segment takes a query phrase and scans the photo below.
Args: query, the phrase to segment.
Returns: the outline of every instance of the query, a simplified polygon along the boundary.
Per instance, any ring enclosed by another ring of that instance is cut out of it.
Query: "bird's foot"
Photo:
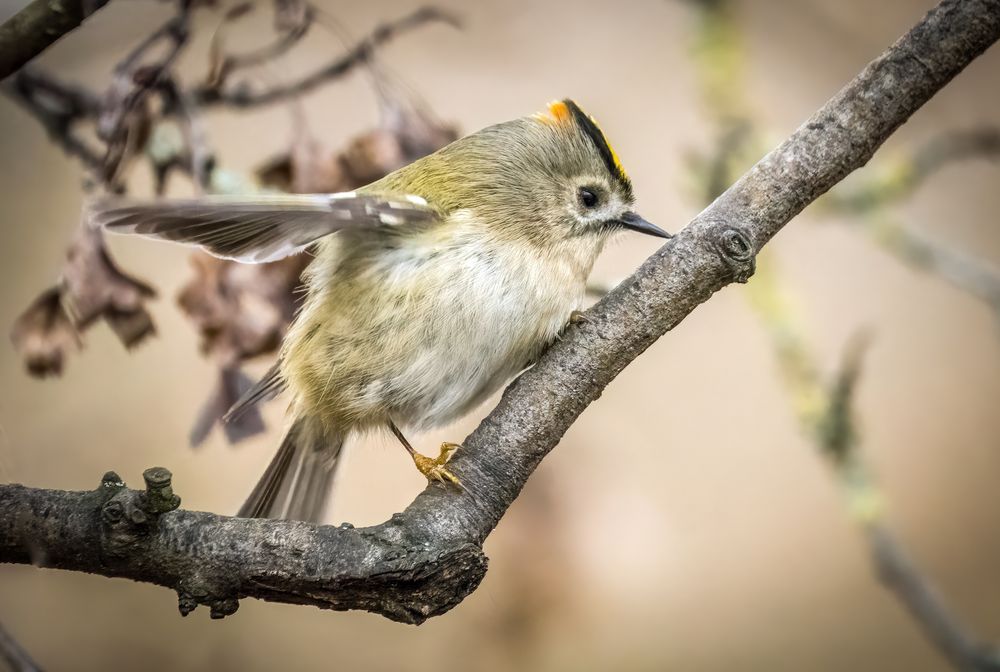
[[[413,459],[419,471],[430,481],[449,482],[458,487],[464,489],[458,478],[445,467],[453,455],[461,446],[455,443],[443,442],[438,457],[433,459],[418,453],[413,453]]]
[[[570,326],[591,322],[591,320],[587,317],[583,311],[573,310],[570,314],[568,319],[564,327],[560,332],[556,334],[555,339],[561,341],[564,335]]]

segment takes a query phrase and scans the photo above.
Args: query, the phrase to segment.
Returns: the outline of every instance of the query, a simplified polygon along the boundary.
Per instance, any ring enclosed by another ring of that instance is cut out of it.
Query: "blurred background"
[[[23,566],[0,566],[0,621],[46,670],[148,669],[627,670],[942,670],[946,665],[893,595],[878,584],[850,497],[809,427],[809,385],[835,375],[847,342],[862,329],[872,335],[854,404],[860,455],[885,507],[885,520],[970,631],[988,641],[1000,640],[1000,305],[981,300],[969,285],[948,281],[956,267],[986,269],[987,287],[1000,259],[998,166],[971,150],[911,189],[912,157],[944,136],[1000,127],[1000,52],[994,48],[918,112],[848,184],[795,219],[767,249],[760,277],[720,292],[629,367],[585,413],[539,469],[486,545],[491,569],[479,590],[451,612],[416,628],[364,613],[339,613],[245,600],[234,617],[210,622],[205,609],[181,619],[173,593],[150,585]],[[463,28],[434,23],[412,29],[378,50],[378,74],[460,133],[539,110],[551,99],[571,96],[600,121],[633,179],[640,213],[669,230],[680,229],[722,185],[784,137],[935,4],[925,0],[696,3],[677,0],[448,2]],[[157,332],[129,353],[103,321],[85,332],[82,352],[69,354],[61,378],[33,379],[9,342],[0,347],[0,480],[47,488],[90,489],[112,468],[136,487],[146,466],[167,465],[186,509],[234,512],[271,456],[282,428],[283,400],[265,406],[266,431],[234,446],[215,428],[196,451],[187,447],[191,425],[218,382],[218,357],[200,355],[201,336],[174,299],[195,273],[188,249],[117,237],[108,243],[118,265],[156,287],[160,298],[147,303]],[[6,96],[0,100],[0,324],[7,328],[58,277],[80,217],[82,171],[23,109]],[[331,156],[386,120],[369,71],[360,68],[298,99],[244,110],[216,105],[199,115],[206,140],[228,180],[251,179],[259,165],[281,155],[306,131]],[[137,0],[111,3],[36,61],[57,77],[103,91],[118,60],[174,12],[168,4]],[[424,485],[405,454],[386,436],[350,444],[327,520],[373,525],[406,506]],[[322,19],[286,56],[238,75],[260,89],[288,82],[335,57],[379,24],[417,9],[407,0],[354,3],[316,0]],[[205,79],[211,38],[227,6],[194,12],[192,38],[175,70],[186,84]],[[593,279],[613,285],[656,249],[653,239],[625,236],[601,258]],[[275,35],[270,7],[264,4],[226,28],[233,52],[267,44]],[[426,453],[443,440],[460,441],[492,407],[492,401],[462,423],[415,439]],[[128,176],[130,194],[151,194],[151,170],[141,161]],[[911,234],[950,261],[938,266],[907,243]],[[789,377],[789,338],[807,381]],[[166,193],[190,194],[190,180],[175,174]],[[256,377],[273,361],[265,354],[244,365]],[[1,2],[3,20],[25,3]]]

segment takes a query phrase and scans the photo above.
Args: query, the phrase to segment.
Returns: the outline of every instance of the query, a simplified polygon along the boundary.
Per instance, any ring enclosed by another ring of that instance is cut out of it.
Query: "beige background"
[[[721,292],[632,365],[582,417],[534,477],[487,545],[492,569],[480,589],[452,612],[416,629],[369,615],[245,601],[235,617],[212,623],[203,609],[182,620],[170,592],[153,586],[28,567],[0,567],[0,619],[47,669],[444,670],[544,669],[817,670],[945,669],[913,624],[872,578],[865,549],[826,466],[798,432],[777,377],[768,339],[737,287]],[[806,213],[774,240],[775,259],[824,366],[834,367],[845,340],[862,325],[877,332],[858,401],[866,449],[889,498],[891,523],[973,630],[1000,641],[1000,324],[980,302],[897,262],[852,230]],[[468,21],[463,33],[435,26],[401,38],[384,52],[385,62],[419,90],[439,114],[469,130],[534,111],[552,98],[572,95],[600,120],[633,177],[643,215],[669,229],[679,229],[699,208],[685,193],[685,152],[710,142],[688,52],[693,18],[688,4],[667,0],[451,3]],[[199,453],[186,449],[187,428],[214,375],[171,297],[190,273],[185,251],[143,241],[113,240],[120,263],[160,286],[163,296],[153,307],[161,336],[130,355],[104,327],[95,328],[61,381],[28,379],[8,344],[0,345],[0,478],[45,488],[91,489],[109,468],[137,485],[146,466],[168,465],[187,508],[233,512],[270,456],[280,424],[281,402],[268,406],[273,433],[234,449],[215,434]],[[740,4],[752,103],[777,142],[923,14],[930,1],[747,2]],[[80,170],[47,142],[39,126],[5,98],[0,101],[0,321],[5,329],[39,290],[54,280],[78,212]],[[1000,264],[998,167],[980,162],[946,170],[896,214],[908,225]],[[421,487],[419,476],[392,440],[375,439],[350,450],[329,520],[374,524],[405,505]],[[159,3],[117,1],[40,60],[61,75],[100,86],[115,59],[167,15]],[[1000,121],[999,50],[977,61],[894,137],[880,156],[902,151],[944,130]],[[207,129],[227,167],[245,171],[286,144],[291,130],[287,107],[244,113],[212,112]],[[333,148],[373,123],[375,106],[362,78],[325,87],[305,101],[310,127]],[[415,6],[410,1],[323,4],[356,35]],[[321,29],[281,67],[260,72],[261,81],[276,81],[330,56],[340,44]],[[628,237],[602,257],[596,277],[624,276],[655,248],[652,240]],[[192,79],[203,70],[205,38],[216,16],[201,12],[199,39],[183,61]],[[426,448],[443,439],[461,440],[488,407],[463,423],[417,440]],[[252,40],[264,39],[267,16],[247,24]]]

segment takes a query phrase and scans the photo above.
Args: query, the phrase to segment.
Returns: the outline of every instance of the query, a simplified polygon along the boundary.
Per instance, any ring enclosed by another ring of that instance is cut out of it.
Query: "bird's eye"
[[[597,193],[591,189],[585,187],[579,188],[579,198],[581,203],[588,208],[594,208],[598,203],[599,199]]]

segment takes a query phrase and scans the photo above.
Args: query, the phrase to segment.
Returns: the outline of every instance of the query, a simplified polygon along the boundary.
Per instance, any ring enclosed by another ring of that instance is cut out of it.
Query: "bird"
[[[228,412],[231,419],[261,400],[284,390],[289,395],[288,428],[273,458],[237,515],[320,522],[331,492],[338,458],[348,437],[387,429],[397,438],[428,481],[462,489],[462,483],[448,465],[460,445],[445,442],[433,459],[417,451],[403,433],[441,427],[467,414],[535,361],[584,306],[586,281],[606,241],[625,229],[667,239],[671,235],[635,213],[632,183],[602,129],[572,98],[551,102],[543,111],[478,130],[356,191],[335,194],[222,196],[140,202],[104,198],[92,208],[95,225],[113,233],[132,234],[196,246],[216,256],[248,263],[263,263],[306,252],[314,255],[303,275],[306,296],[281,345],[275,366]]]

